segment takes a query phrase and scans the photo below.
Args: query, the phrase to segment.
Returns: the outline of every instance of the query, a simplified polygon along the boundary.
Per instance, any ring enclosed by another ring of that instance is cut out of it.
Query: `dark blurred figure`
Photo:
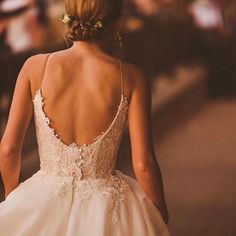
[[[156,54],[157,68],[156,73],[170,73],[174,68],[180,64],[184,64],[186,65],[194,63],[199,62],[199,53],[197,49],[199,46],[199,35],[197,30],[193,23],[193,21],[187,10],[185,1],[171,1],[163,0],[160,4],[160,8],[159,13],[156,19],[156,39],[157,49]]]
[[[222,10],[222,14],[224,22],[225,27],[228,31],[236,36],[236,1],[232,0],[218,0],[220,6]]]
[[[142,67],[146,71],[149,78],[152,78],[161,73],[171,73],[174,68],[179,64],[188,64],[199,60],[199,51],[197,50],[199,42],[199,35],[197,30],[193,23],[192,19],[188,12],[184,1],[172,1],[168,0],[152,1],[150,3],[150,7],[146,7],[146,11],[141,11],[143,5],[146,1],[140,0],[133,1],[131,0],[127,1],[128,9],[130,9],[129,15],[139,19],[142,23],[142,27],[138,27],[137,31],[131,32],[127,32],[125,39],[125,51],[127,56],[127,60],[135,63]],[[142,5],[138,5],[139,2]]]
[[[47,0],[36,0],[35,3],[38,10],[38,19],[39,23],[43,25],[47,25],[48,23],[48,18],[47,14],[48,2]]]
[[[7,83],[8,79],[8,64],[10,52],[10,48],[6,42],[6,32],[7,20],[6,20],[3,18],[1,12],[0,15],[0,116],[4,115],[3,114],[3,110],[5,102],[3,102],[3,100],[5,101],[6,94],[9,90],[9,84]]]
[[[2,117],[7,115],[9,111],[9,107],[14,89],[15,85],[15,82],[18,72],[14,62],[14,55],[12,50],[12,46],[9,41],[9,23],[12,18],[19,16],[25,12],[31,5],[31,1],[27,4],[21,4],[18,6],[12,7],[12,5],[8,5],[6,0],[4,1],[0,1],[0,123]]]
[[[0,56],[3,52],[7,52],[9,51],[9,47],[6,42],[6,32],[7,20],[1,17],[1,11],[0,14],[0,48],[1,52]]]
[[[220,0],[216,1],[206,0],[195,0],[190,5],[190,11],[194,19],[196,24],[200,31],[202,46],[200,49],[202,56],[202,60],[204,60],[209,68],[209,91],[212,96],[227,95],[234,95],[236,92],[236,53],[235,28],[236,10],[235,12],[236,5],[235,1],[226,1]]]
[[[2,120],[4,116],[7,109],[8,104],[7,101],[7,93],[9,89],[9,84],[7,83],[8,79],[7,77],[8,75],[8,56],[10,53],[10,49],[6,42],[6,28],[7,22],[0,13],[0,134],[1,136],[2,122],[3,124]]]

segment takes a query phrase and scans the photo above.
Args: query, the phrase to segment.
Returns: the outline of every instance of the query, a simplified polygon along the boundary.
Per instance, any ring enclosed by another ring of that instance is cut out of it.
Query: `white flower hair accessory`
[[[61,21],[67,25],[67,27],[70,27],[73,21],[73,19],[70,15],[66,14],[63,14],[61,18],[60,19]]]
[[[78,24],[81,29],[85,29],[83,28],[89,27],[94,30],[99,31],[103,30],[104,29],[104,25],[102,21],[100,19],[96,19],[96,20],[86,22],[77,20]],[[73,21],[75,21],[76,19],[73,17],[67,14],[63,14],[61,18],[59,19],[64,23],[65,23],[67,27],[70,27],[72,25]]]

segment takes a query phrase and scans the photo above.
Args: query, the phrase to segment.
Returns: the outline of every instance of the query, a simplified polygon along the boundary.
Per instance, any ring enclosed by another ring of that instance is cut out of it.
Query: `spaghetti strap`
[[[121,76],[121,94],[124,95],[124,86],[123,71],[123,63],[121,59],[119,59],[120,66]]]
[[[52,53],[49,53],[46,58],[46,59],[43,71],[42,78],[40,86],[40,90],[42,90],[42,84],[44,79],[47,66],[48,60],[50,56]]]

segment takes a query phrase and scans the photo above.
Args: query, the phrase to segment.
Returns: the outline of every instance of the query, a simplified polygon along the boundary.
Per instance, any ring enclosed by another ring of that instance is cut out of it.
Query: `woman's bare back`
[[[74,143],[80,145],[92,143],[97,136],[108,129],[115,117],[118,111],[118,106],[121,104],[122,94],[125,95],[124,86],[123,66],[120,60],[111,57],[105,54],[99,54],[92,56],[88,56],[84,57],[74,53],[69,50],[66,50],[43,56],[45,61],[42,76],[37,80],[31,81],[38,84],[31,87],[36,88],[31,92],[35,94],[37,88],[41,90],[41,94],[44,99],[44,112],[50,120],[50,126],[55,129],[55,132],[64,143],[68,145]]]

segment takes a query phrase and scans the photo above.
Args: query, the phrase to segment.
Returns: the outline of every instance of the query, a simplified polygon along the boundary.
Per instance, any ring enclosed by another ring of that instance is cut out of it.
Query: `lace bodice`
[[[59,138],[55,131],[50,125],[50,120],[46,115],[43,108],[44,104],[44,99],[39,88],[36,93],[33,99],[35,124],[38,146],[40,157],[40,175],[46,177],[50,176],[50,177],[54,178],[56,185],[56,190],[63,195],[72,188],[73,190],[74,197],[80,197],[81,199],[87,199],[95,190],[106,194],[108,193],[112,195],[110,205],[110,209],[115,222],[118,218],[118,207],[120,202],[124,197],[123,193],[127,185],[120,175],[119,171],[115,170],[116,161],[122,135],[127,120],[128,100],[126,96],[122,94],[119,106],[115,117],[108,129],[95,138],[93,143],[79,146],[74,143],[67,145]]]
[[[61,175],[59,176],[67,176],[76,175],[79,180],[84,179],[89,179],[102,178],[112,173],[113,173],[116,162],[117,154],[123,130],[125,125],[127,114],[128,105],[127,98],[123,95],[121,96],[121,100],[115,117],[108,129],[95,138],[93,143],[86,145],[78,146],[77,144],[73,143],[69,145],[64,144],[62,140],[58,136],[55,131],[50,125],[50,121],[43,109],[44,102],[41,94],[41,90],[37,90],[33,100],[34,104],[34,112],[36,131],[41,164],[41,169],[49,173],[56,173]]]

